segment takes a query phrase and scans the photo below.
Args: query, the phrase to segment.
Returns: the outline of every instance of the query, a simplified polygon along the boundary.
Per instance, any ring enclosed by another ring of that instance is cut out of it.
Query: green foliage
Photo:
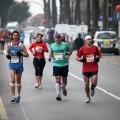
[[[28,12],[29,9],[29,5],[28,7],[27,3],[16,3],[13,5],[12,6],[9,10],[9,16],[8,14],[9,21],[18,21],[20,23],[30,16],[31,16],[30,12]]]
[[[0,0],[0,11],[1,23],[2,23],[1,26],[4,27],[7,21],[7,13],[9,8],[13,3],[14,5],[14,0]]]

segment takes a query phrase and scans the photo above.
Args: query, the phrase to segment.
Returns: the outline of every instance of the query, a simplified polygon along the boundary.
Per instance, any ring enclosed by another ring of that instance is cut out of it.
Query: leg
[[[56,100],[60,101],[61,99],[61,95],[60,95],[61,93],[61,89],[60,84],[61,80],[61,76],[55,76],[56,80],[56,82],[55,86],[57,95]]]
[[[39,72],[38,59],[36,58],[33,59],[33,63],[35,70],[35,75],[36,83],[35,88],[38,88],[39,86],[39,74],[38,70]]]
[[[85,76],[83,76],[85,85],[85,91],[88,98],[90,95],[89,82],[89,78]]]
[[[21,86],[21,81],[22,73],[17,73],[16,76],[17,88],[17,92],[18,96],[20,96]]]
[[[16,71],[12,70],[10,70],[11,81],[10,82],[10,87],[12,96],[11,103],[15,103],[16,102],[15,97],[15,75]]]
[[[97,84],[98,75],[93,75],[91,78],[91,96],[94,96],[95,92],[94,88],[98,85]]]
[[[11,91],[13,98],[15,95],[15,77],[16,71],[12,70],[10,70],[10,74],[11,78],[10,85]]]

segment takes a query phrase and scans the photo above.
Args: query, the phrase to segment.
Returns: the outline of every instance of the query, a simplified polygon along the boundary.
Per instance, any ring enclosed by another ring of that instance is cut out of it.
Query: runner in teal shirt
[[[53,59],[53,66],[57,66],[61,67],[69,65],[69,61],[66,59],[66,55],[72,48],[73,47],[69,44],[64,42],[60,42],[59,44],[55,43],[51,44],[51,50],[53,53],[54,58]]]
[[[61,41],[61,37],[58,33],[55,37],[55,43],[51,44],[50,49],[50,55],[49,62],[51,57],[53,61],[52,60],[53,68],[53,76],[55,76],[56,80],[55,88],[56,88],[57,95],[56,100],[61,101],[61,80],[63,81],[62,86],[63,94],[65,96],[67,95],[66,84],[67,86],[67,81],[64,81],[62,79],[67,77],[68,76],[69,68],[69,61],[70,55],[71,55],[73,50],[71,45],[65,42],[63,42]]]

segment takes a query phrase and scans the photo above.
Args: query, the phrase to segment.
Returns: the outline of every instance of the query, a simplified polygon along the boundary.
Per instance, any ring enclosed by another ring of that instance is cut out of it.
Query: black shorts
[[[89,78],[93,76],[98,74],[98,71],[93,71],[95,72],[84,72],[82,73],[84,77],[85,76]]]
[[[55,66],[53,66],[53,76],[58,76],[67,77],[68,76],[69,68],[68,66],[59,67]]]

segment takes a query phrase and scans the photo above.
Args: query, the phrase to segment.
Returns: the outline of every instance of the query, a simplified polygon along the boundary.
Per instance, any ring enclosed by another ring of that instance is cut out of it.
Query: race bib
[[[19,57],[17,56],[11,56],[11,63],[19,63]]]
[[[86,55],[86,58],[87,62],[93,62],[94,60],[94,54],[89,54],[91,55]]]
[[[61,53],[56,53],[55,56],[56,60],[63,60],[63,54]]]
[[[41,48],[38,46],[36,46],[35,51],[38,52],[42,52]]]

